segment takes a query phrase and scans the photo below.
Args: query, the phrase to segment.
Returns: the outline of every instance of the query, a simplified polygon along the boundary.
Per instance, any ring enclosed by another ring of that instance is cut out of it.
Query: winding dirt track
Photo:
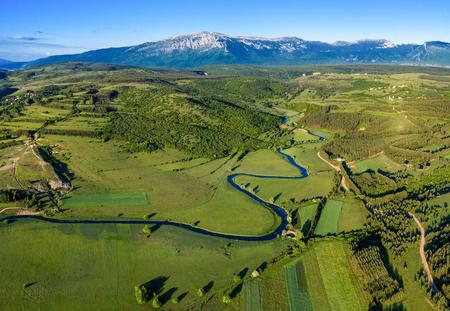
[[[1,214],[6,211],[11,210],[17,209],[21,209],[21,207],[8,207],[6,208],[2,208],[4,209],[0,210],[0,214]]]
[[[334,165],[330,162],[321,156],[320,151],[319,152],[318,150],[317,155],[322,161],[326,163],[330,166],[335,170],[336,170],[340,177],[340,184],[342,188],[346,191],[349,191],[346,181],[343,175],[339,166]]]
[[[434,291],[438,292],[439,290],[437,286],[435,285],[430,268],[429,267],[425,254],[425,250],[424,250],[426,242],[425,237],[426,232],[423,226],[418,219],[413,213],[408,212],[408,213],[413,219],[418,227],[420,231],[420,241],[419,252],[424,270],[427,276],[427,278],[428,282]]]

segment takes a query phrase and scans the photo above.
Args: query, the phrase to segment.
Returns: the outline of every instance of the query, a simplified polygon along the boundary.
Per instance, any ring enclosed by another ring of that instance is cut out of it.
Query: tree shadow
[[[177,297],[178,301],[180,302],[188,295],[188,291],[187,291],[185,292],[184,292]]]
[[[267,267],[268,265],[266,261],[264,261],[257,269],[257,271],[261,272],[260,273],[264,271]]]
[[[150,230],[151,230],[151,233],[155,232],[160,229],[161,225],[157,224],[156,224],[152,226]]]
[[[172,297],[172,296],[176,291],[179,288],[173,287],[171,288],[159,296],[159,300],[161,303],[163,305],[169,301]]]
[[[282,196],[282,192],[279,193],[273,197],[273,201],[274,203]]]
[[[238,274],[241,279],[243,279],[246,275],[249,269],[250,268],[246,267],[242,269]]]
[[[291,223],[294,227],[297,226],[298,222],[298,211],[299,209],[298,208],[294,209],[291,213]]]
[[[310,219],[308,219],[303,225],[301,231],[305,237],[308,233],[309,233],[312,225],[312,223]]]
[[[203,287],[203,289],[206,295],[210,290],[211,290],[214,285],[214,281],[211,281]]]
[[[152,296],[154,295],[152,294],[159,295],[163,289],[166,282],[169,278],[170,277],[160,276],[159,276],[143,284],[146,289],[151,293],[151,297]]]
[[[155,216],[156,215],[158,214],[154,212],[154,213],[149,214],[145,217],[148,219],[149,219]]]
[[[234,289],[233,287],[233,289],[230,293],[230,295],[229,295],[231,299],[233,299],[242,291],[243,283],[238,284]]]

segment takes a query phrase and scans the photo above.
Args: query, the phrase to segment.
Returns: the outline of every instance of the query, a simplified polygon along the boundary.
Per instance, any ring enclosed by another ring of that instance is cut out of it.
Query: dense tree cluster
[[[407,248],[409,243],[415,242],[419,233],[417,229],[411,220],[407,212],[408,210],[412,210],[414,206],[421,203],[411,200],[405,200],[401,201],[391,201],[376,207],[372,207],[372,212],[368,219],[367,226],[368,232],[374,235],[379,235],[384,246],[385,246],[396,256],[401,256]]]
[[[362,278],[365,290],[369,292],[373,299],[382,303],[397,301],[402,292],[401,283],[390,265],[388,256],[386,251],[377,238],[372,236],[357,236],[352,242],[353,257],[360,269],[362,273],[359,273],[360,278]]]
[[[166,147],[172,147],[189,152],[194,155],[212,157],[228,156],[235,149],[253,149],[270,146],[268,142],[261,140],[260,135],[276,127],[280,120],[279,118],[250,109],[245,109],[230,103],[219,102],[209,98],[200,98],[196,99],[184,96],[180,97],[165,90],[158,90],[156,95],[152,92],[131,89],[121,93],[119,98],[125,105],[126,109],[112,114],[110,123],[104,134],[106,138],[115,137],[127,141],[129,151],[152,151]]]

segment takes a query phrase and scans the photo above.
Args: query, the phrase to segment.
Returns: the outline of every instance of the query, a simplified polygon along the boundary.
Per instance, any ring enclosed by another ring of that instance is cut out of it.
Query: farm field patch
[[[104,193],[82,194],[76,194],[72,196],[68,196],[64,201],[65,207],[86,207],[99,206],[103,207],[114,206],[124,206],[143,205],[147,205],[148,203],[147,197],[145,192],[121,192],[117,193]]]
[[[319,235],[323,235],[334,234],[338,233],[339,225],[339,221],[341,214],[343,202],[335,200],[327,200],[327,201],[322,211],[320,216],[319,221],[315,230],[315,234]]]
[[[344,311],[349,310],[364,310],[367,305],[364,294],[358,283],[356,277],[351,270],[345,250],[346,244],[340,241],[326,241],[315,244],[300,259],[304,267],[305,275],[307,282],[308,293],[311,299],[313,310],[340,310]]]
[[[262,308],[261,297],[260,282],[262,282],[258,279],[251,279],[245,282],[244,281],[243,290],[243,301],[244,299],[243,306],[243,310],[246,311],[259,311],[263,310]]]

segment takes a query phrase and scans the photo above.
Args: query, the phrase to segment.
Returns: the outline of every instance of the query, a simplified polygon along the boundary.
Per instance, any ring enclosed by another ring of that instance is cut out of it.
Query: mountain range
[[[219,33],[205,32],[178,36],[155,42],[149,42],[133,46],[101,49],[89,51],[79,54],[52,56],[25,63],[20,63],[17,67],[23,68],[72,61],[95,62],[121,64],[143,67],[156,67],[189,68],[215,64],[243,64],[276,65],[329,64],[344,64],[367,63],[430,65],[445,66],[450,66],[450,43],[438,41],[432,41],[421,44],[398,44],[385,40],[361,40],[354,42],[339,41],[332,43],[328,43],[317,41],[307,41],[297,37],[266,38],[254,37],[234,37]],[[11,64],[6,65],[10,67],[15,67]]]

